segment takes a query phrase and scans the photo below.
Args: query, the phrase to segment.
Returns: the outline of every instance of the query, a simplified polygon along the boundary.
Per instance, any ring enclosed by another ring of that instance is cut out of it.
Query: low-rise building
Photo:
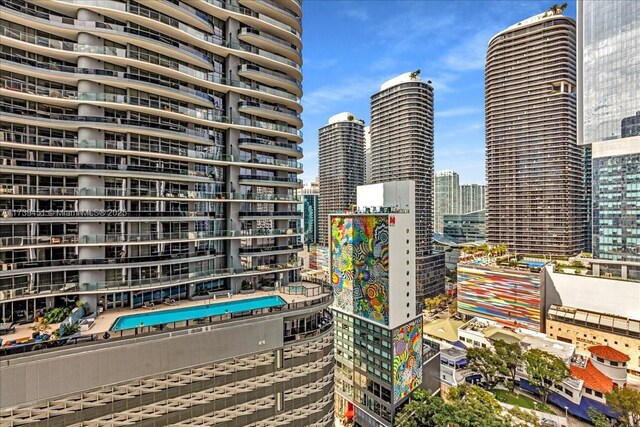
[[[560,341],[571,343],[576,346],[576,353],[585,356],[589,356],[589,348],[593,346],[608,346],[619,352],[628,356],[630,360],[626,364],[627,372],[631,375],[640,377],[640,320],[636,320],[625,317],[606,314],[553,304],[548,311],[546,319],[546,334]]]

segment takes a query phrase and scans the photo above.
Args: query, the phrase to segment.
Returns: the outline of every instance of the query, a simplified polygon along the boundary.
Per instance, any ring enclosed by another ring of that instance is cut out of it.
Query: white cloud
[[[350,78],[341,83],[335,82],[317,89],[304,95],[302,102],[304,109],[306,115],[320,115],[339,110],[342,103],[346,101],[351,101],[359,99],[364,100],[368,100],[370,96],[378,90],[379,86],[385,79],[376,77],[374,78]]]
[[[347,17],[353,19],[361,21],[365,21],[369,20],[369,15],[367,11],[363,9],[357,9],[355,5],[352,7],[342,7],[340,10],[342,15]]]

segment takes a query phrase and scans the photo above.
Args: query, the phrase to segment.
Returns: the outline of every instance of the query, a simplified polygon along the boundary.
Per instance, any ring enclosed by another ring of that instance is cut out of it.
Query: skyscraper
[[[596,2],[578,1],[578,44],[580,97],[579,102],[579,143],[590,146],[592,151],[593,255],[598,258],[620,261],[640,261],[640,210],[640,136],[637,129],[640,118],[640,56],[639,52],[640,28],[640,3],[621,0],[604,0]]]
[[[434,105],[433,88],[429,83],[421,80],[418,71],[413,73],[405,73],[382,84],[380,91],[371,97],[371,164],[372,170],[371,183],[411,180],[415,181],[416,195],[415,205],[416,213],[416,294],[418,310],[422,310],[424,298],[444,292],[444,254],[433,254],[432,236],[433,230],[433,151],[434,145],[433,122]]]
[[[576,143],[576,74],[575,22],[559,9],[540,14],[513,25],[497,34],[489,42],[485,71],[487,200],[487,239],[492,244],[505,244],[512,250],[523,253],[573,255],[583,250],[585,216],[582,149]]]
[[[311,183],[305,184],[302,190],[303,204],[303,218],[304,240],[305,245],[317,244],[319,236],[319,187],[316,181]]]
[[[370,126],[366,126],[364,129],[365,141],[365,183],[370,183],[372,174],[371,169],[372,165],[371,164],[371,143],[370,130]]]
[[[445,214],[456,214],[460,213],[460,194],[459,175],[453,171],[448,170],[436,172],[434,178],[434,230],[443,234],[443,218]]]
[[[258,289],[284,288],[300,276],[301,212],[297,209],[301,152],[301,2],[250,1],[241,5],[215,1],[65,1],[53,2],[8,0],[0,2],[1,66],[0,109],[0,317],[17,329],[2,337],[16,343],[10,348],[0,347],[0,359],[11,354],[11,362],[0,365],[0,424],[35,423],[63,425],[112,423],[162,425],[180,423],[246,425],[275,422],[332,425],[332,340],[328,292],[301,305],[285,294],[269,296]],[[42,333],[31,341],[33,325]],[[198,301],[226,298],[209,305]],[[60,317],[47,324],[49,312]]]
[[[319,178],[320,192],[319,207],[320,213],[319,244],[326,247],[328,243],[328,214],[347,209],[356,203],[356,187],[365,183],[364,122],[348,112],[343,112],[330,117],[327,124],[319,129]]]
[[[462,184],[460,187],[460,213],[463,214],[485,210],[485,200],[486,186],[479,184]]]

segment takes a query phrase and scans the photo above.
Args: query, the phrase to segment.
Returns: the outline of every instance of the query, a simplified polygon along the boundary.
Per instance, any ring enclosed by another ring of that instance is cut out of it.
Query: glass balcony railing
[[[197,159],[226,162],[268,165],[298,169],[303,170],[302,163],[292,160],[273,159],[264,157],[258,157],[254,158],[241,156],[240,158],[225,154],[194,150],[183,149],[171,146],[165,146],[148,144],[132,143],[125,141],[109,140],[111,141],[84,140],[43,137],[21,133],[5,132],[0,132],[0,141],[10,142],[31,145],[66,148],[112,150],[167,154],[184,157],[189,161]],[[196,174],[201,173],[208,176],[205,172],[188,171],[187,174]],[[108,168],[112,168],[116,165],[109,164]],[[78,167],[82,169],[83,165]]]
[[[256,72],[268,76],[295,86],[301,89],[303,87],[299,81],[284,74],[275,72],[253,64],[242,64],[238,66],[238,72],[247,72],[245,71]]]
[[[263,14],[258,14],[258,13],[247,8],[243,7],[236,6],[226,2],[218,0],[204,0],[208,3],[221,8],[253,17],[262,21],[267,22],[273,25],[285,30],[295,35],[300,35],[294,28],[283,23],[279,21],[269,17]]]
[[[260,238],[272,236],[284,236],[301,235],[305,231],[301,228],[283,228],[281,229],[224,230],[163,233],[111,234],[79,235],[75,234],[51,236],[24,236],[0,237],[0,244],[3,248],[31,246],[44,246],[67,245],[140,243],[144,243],[160,241],[187,241],[232,238],[249,238],[253,237]]]
[[[267,146],[271,146],[283,148],[287,149],[301,153],[303,152],[303,148],[298,145],[294,144],[277,141],[268,140],[257,138],[239,138],[238,143],[241,144],[258,144]]]
[[[144,121],[127,119],[110,117],[82,116],[75,115],[54,113],[24,108],[0,102],[0,112],[7,114],[12,114],[28,116],[30,118],[40,118],[59,121],[70,121],[84,123],[96,123],[113,124],[121,126],[131,126],[162,130],[177,134],[185,134],[209,141],[209,132],[205,130],[187,128],[176,124],[148,122]]]
[[[80,284],[80,292],[86,292],[116,289],[133,289],[152,286],[157,287],[190,282],[203,279],[212,279],[252,273],[263,273],[300,268],[303,264],[302,259],[297,261],[280,264],[266,264],[254,267],[226,268],[222,269],[192,272],[185,274],[169,276],[164,276],[144,279],[117,281],[112,281],[85,283]]]
[[[249,175],[241,174],[239,176],[239,180],[256,180],[261,181],[282,182],[286,183],[303,184],[301,179],[285,177],[268,176],[256,175]]]
[[[301,25],[301,21],[300,17],[291,10],[287,8],[275,1],[269,0],[255,0],[257,1],[279,11],[288,15],[293,18]]]
[[[0,187],[0,195],[29,196],[61,196],[84,197],[108,197],[165,198],[195,199],[212,200],[273,201],[292,202],[296,203],[301,200],[300,196],[281,194],[264,194],[260,193],[252,194],[244,194],[233,192],[208,192],[184,190],[171,190],[171,189],[160,191],[152,189],[138,189],[108,188],[100,187],[86,188],[51,186],[12,185],[2,184]]]
[[[238,250],[240,254],[253,254],[258,255],[270,252],[298,251],[303,248],[303,244],[291,244],[289,245],[282,245],[276,246],[272,245],[268,246],[248,247],[242,247]]]
[[[295,95],[282,90],[272,88],[255,82],[250,84],[237,80],[225,78],[216,73],[205,73],[194,70],[179,63],[174,61],[168,61],[152,55],[140,54],[136,52],[129,52],[126,56],[130,58],[152,63],[170,68],[195,78],[217,84],[224,85],[261,92],[291,100],[300,103],[300,99]],[[110,70],[81,68],[66,66],[48,62],[39,62],[26,58],[4,53],[0,53],[0,58],[6,60],[17,63],[55,72],[64,72],[82,75],[91,75],[102,76],[108,78],[127,78],[140,81],[145,81],[142,77],[132,74]],[[168,86],[171,84],[166,82],[160,83],[152,81],[152,83]],[[180,85],[180,90],[186,86]],[[193,91],[202,93],[202,92],[191,89]],[[1,34],[4,29],[0,29]]]
[[[297,46],[291,43],[285,41],[277,37],[273,36],[269,34],[250,27],[245,27],[238,30],[238,35],[254,35],[279,45],[290,50],[295,53],[299,56],[301,55],[300,51]]]
[[[249,107],[258,108],[262,110],[268,111],[271,113],[275,113],[287,116],[292,116],[298,119],[301,119],[301,116],[296,111],[283,108],[276,106],[269,105],[258,102],[250,101],[243,101],[238,101],[238,108]]]
[[[242,217],[298,217],[302,216],[302,212],[296,211],[240,211],[239,214]]]

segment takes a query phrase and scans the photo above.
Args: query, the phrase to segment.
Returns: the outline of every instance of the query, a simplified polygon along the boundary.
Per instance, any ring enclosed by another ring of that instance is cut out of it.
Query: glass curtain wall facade
[[[581,84],[579,108],[580,117],[579,142],[589,147],[592,153],[593,255],[598,258],[621,261],[640,261],[640,183],[640,135],[638,131],[640,120],[640,19],[640,4],[621,0],[605,0],[597,2],[578,1],[578,41],[580,62],[579,79]]]

